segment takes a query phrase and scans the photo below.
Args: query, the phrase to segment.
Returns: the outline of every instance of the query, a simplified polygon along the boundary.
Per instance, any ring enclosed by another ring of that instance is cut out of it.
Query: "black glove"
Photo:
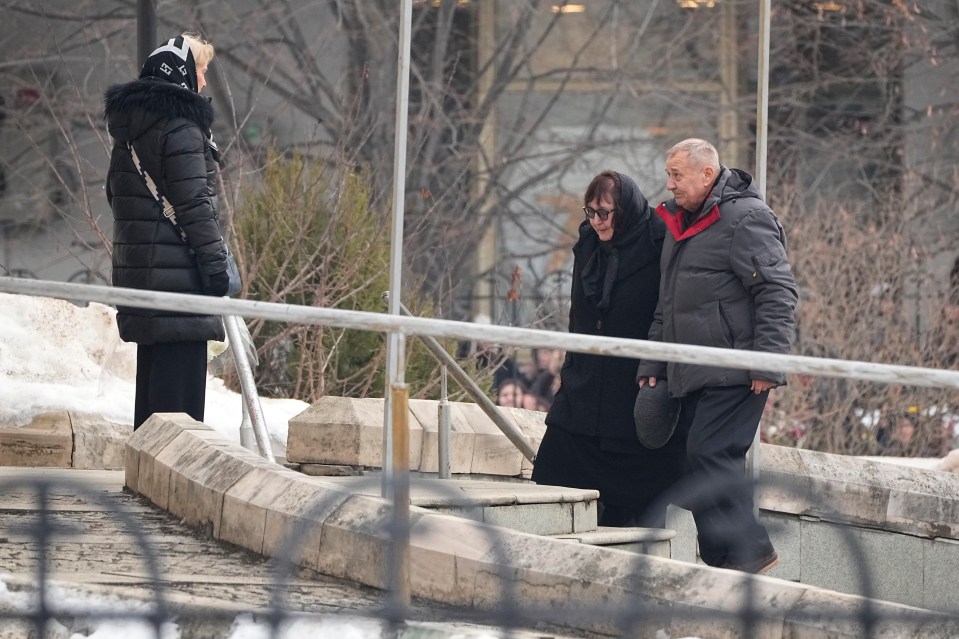
[[[229,277],[226,271],[222,271],[209,275],[209,285],[205,293],[209,295],[221,297],[226,295],[229,287]]]

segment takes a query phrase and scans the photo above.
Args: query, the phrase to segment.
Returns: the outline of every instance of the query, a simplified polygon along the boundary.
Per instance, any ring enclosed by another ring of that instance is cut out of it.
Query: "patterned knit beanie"
[[[177,85],[198,93],[198,84],[195,60],[189,45],[183,36],[177,36],[155,50],[145,62],[139,76],[140,79],[154,78]]]

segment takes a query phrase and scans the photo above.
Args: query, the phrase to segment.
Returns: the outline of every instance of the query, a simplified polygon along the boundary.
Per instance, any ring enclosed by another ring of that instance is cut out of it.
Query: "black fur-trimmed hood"
[[[158,120],[167,120],[181,118],[196,123],[205,134],[211,129],[214,117],[214,111],[208,99],[187,89],[168,83],[147,79],[111,86],[105,93],[105,115],[111,135],[116,139],[125,140],[134,139]]]

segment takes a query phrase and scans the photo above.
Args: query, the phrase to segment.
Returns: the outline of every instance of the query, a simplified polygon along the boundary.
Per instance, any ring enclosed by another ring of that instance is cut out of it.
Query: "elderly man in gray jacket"
[[[721,165],[715,147],[705,140],[687,139],[670,148],[666,158],[667,186],[674,198],[659,205],[656,211],[668,228],[661,259],[661,293],[649,340],[787,354],[794,334],[797,289],[786,254],[784,230],[747,173]],[[693,494],[686,500],[697,524],[701,559],[707,564],[755,573],[765,573],[779,562],[765,529],[754,516],[752,491],[744,476],[745,456],[755,436],[770,388],[786,384],[784,373],[676,363],[642,361],[636,374],[640,387],[666,381],[670,395],[680,399],[680,416],[674,437],[686,439],[685,476]]]

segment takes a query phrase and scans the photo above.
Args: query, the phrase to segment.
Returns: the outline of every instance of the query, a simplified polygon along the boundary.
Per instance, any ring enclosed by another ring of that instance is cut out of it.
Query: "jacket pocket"
[[[733,329],[733,325],[721,301],[718,305],[721,324],[723,336],[730,347],[735,348],[736,344],[735,334]]]
[[[792,283],[792,278],[791,269],[783,246],[777,244],[756,255],[752,259],[753,265],[756,271],[756,275],[764,282],[779,283]]]

